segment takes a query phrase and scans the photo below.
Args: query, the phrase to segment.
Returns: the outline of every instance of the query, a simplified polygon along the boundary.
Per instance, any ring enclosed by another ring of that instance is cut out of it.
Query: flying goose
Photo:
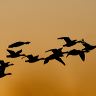
[[[7,51],[11,54],[6,56],[8,58],[16,58],[21,56],[25,56],[25,54],[20,54],[22,51],[22,49],[16,52],[15,52],[11,50],[7,49]]]
[[[44,60],[44,58],[39,58],[39,55],[35,56],[34,57],[31,53],[30,55],[23,56],[28,58],[28,60],[25,60],[25,62],[33,63],[41,60]],[[22,57],[22,59],[23,59],[23,58]]]
[[[66,57],[68,57],[69,55],[76,56],[74,55],[79,55],[83,62],[84,60],[85,62],[85,51],[81,50],[73,49],[74,50],[70,50],[67,55]]]
[[[80,41],[74,40],[72,40],[68,37],[61,37],[56,39],[61,39],[65,40],[66,44],[62,46],[64,47],[67,46],[65,47],[70,47],[76,44],[76,43],[80,43]]]

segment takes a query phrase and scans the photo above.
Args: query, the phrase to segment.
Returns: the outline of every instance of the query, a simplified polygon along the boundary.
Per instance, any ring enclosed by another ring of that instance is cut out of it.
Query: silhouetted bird
[[[82,44],[85,48],[82,50],[86,50],[84,51],[88,52],[96,48],[96,44],[95,46],[91,45],[84,41],[84,40],[83,38],[81,42]]]
[[[47,51],[44,52],[48,52],[51,51],[53,52],[53,54],[45,58],[44,64],[48,63],[50,61],[48,60],[53,60],[54,59],[60,62],[64,65],[65,65],[64,61],[59,57],[63,57],[65,53],[68,53],[66,52],[62,52],[62,49],[64,48],[57,48],[59,49],[55,48],[53,49],[51,49]]]
[[[66,57],[68,57],[70,55],[74,56],[75,55],[79,55],[82,60],[84,61],[85,59],[85,54],[83,50],[72,49],[74,50],[70,50],[67,55]]]
[[[4,62],[4,60],[0,60],[1,67],[2,66],[6,67],[11,66],[15,64],[10,64],[10,62]]]
[[[8,48],[10,48],[22,46],[22,45],[32,43],[30,42],[25,42],[20,41],[16,42],[8,46]]]
[[[4,66],[0,66],[0,78],[1,78],[7,75],[12,75],[12,73],[5,73],[5,69],[8,68]]]
[[[39,61],[40,60],[44,60],[44,58],[39,58],[39,55],[35,56],[34,57],[32,54],[30,55],[23,56],[28,58],[29,59],[24,61],[26,62],[33,63]]]
[[[64,48],[57,48],[59,49],[53,48],[55,49],[51,49],[47,51],[44,52],[48,52],[51,51],[55,54],[60,56],[64,56],[63,55],[62,49]]]
[[[80,43],[80,41],[74,40],[72,40],[68,37],[61,37],[56,39],[64,39],[66,43],[64,46],[63,44],[63,48],[65,45],[66,47],[70,47],[76,44],[76,43]]]
[[[11,58],[16,58],[21,56],[25,56],[25,54],[20,54],[22,51],[22,49],[16,52],[15,52],[11,50],[7,49],[7,51],[11,54],[6,56],[6,57]]]
[[[53,54],[45,58],[44,63],[45,64],[49,62],[49,61],[54,59],[60,62],[64,65],[65,65],[64,61],[59,57],[63,57],[55,54]]]

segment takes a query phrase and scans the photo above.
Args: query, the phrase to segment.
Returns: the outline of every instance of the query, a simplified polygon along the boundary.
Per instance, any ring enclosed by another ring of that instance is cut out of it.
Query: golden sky
[[[86,54],[86,58],[85,62],[82,62],[80,58],[77,56],[70,56],[66,59],[67,58],[63,58],[66,64],[66,66],[64,66],[60,63],[55,61],[56,60],[51,61],[46,65],[43,64],[43,60],[35,63],[30,64],[28,63],[24,63],[24,60],[21,60],[21,58],[11,59],[7,59],[6,56],[7,52],[6,50],[9,44],[10,44],[16,41],[29,41],[33,42],[29,45],[23,46],[19,48],[15,48],[14,50],[16,50],[23,49],[23,53],[29,54],[31,53],[35,55],[41,54],[39,55],[45,57],[51,53],[43,53],[47,50],[53,48],[57,48],[61,47],[64,42],[61,40],[57,40],[58,37],[63,36],[69,36],[73,39],[77,39],[79,40],[83,38],[88,42],[94,45],[96,44],[96,36],[95,38],[96,32],[96,0],[0,0],[0,47],[0,58],[5,60],[6,61],[10,61],[14,63],[15,65],[8,68],[7,68],[6,72],[12,72],[12,76],[7,76],[3,78],[0,79],[0,96],[96,96],[96,63],[95,65],[96,60],[95,58],[96,54],[94,54],[96,50],[92,50],[90,53]],[[79,45],[75,47],[76,49]]]

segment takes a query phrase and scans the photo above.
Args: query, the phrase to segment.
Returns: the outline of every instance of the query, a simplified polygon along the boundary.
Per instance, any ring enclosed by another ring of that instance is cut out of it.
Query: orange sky
[[[24,61],[19,58],[13,59],[7,59],[6,56],[7,52],[6,50],[9,44],[16,41],[20,40],[25,41],[30,41],[33,43],[32,44],[20,47],[21,48],[15,48],[15,50],[23,49],[23,53],[29,54],[31,53],[35,55],[41,54],[39,55],[45,57],[51,53],[46,53],[45,55],[44,51],[45,51],[52,48],[57,48],[61,47],[64,42],[61,40],[57,40],[58,37],[63,36],[69,36],[73,39],[77,39],[79,40],[83,38],[88,42],[94,45],[96,44],[96,40],[95,36],[96,32],[96,1],[94,0],[14,0],[1,0],[0,3],[0,37],[1,35],[0,42],[0,58],[5,60],[6,61],[10,61],[14,63],[15,65],[11,67],[7,68],[6,72],[12,72],[12,76],[7,76],[1,79],[0,80],[0,96],[55,96],[96,96],[96,72],[95,68],[96,68],[95,62],[96,62],[95,56],[96,54],[94,54],[96,50],[92,50],[90,53],[86,54],[86,58],[85,62],[82,62],[80,58],[77,56],[71,57],[70,55],[67,59],[65,58],[62,59],[66,62],[66,66],[64,66],[60,63],[55,61],[56,60],[50,61],[47,65],[43,65],[43,61],[37,62],[32,64],[24,63]],[[73,48],[78,48],[79,45],[78,45]]]

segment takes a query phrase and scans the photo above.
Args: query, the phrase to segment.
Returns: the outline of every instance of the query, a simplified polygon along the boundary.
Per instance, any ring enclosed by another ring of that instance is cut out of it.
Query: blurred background
[[[48,63],[49,64],[44,65],[42,61],[37,62],[32,64],[26,63],[21,58],[11,59],[7,59],[6,56],[9,53],[5,50],[7,49],[9,44],[13,43],[16,41],[28,41],[33,42],[29,45],[22,46],[18,48],[14,48],[14,51],[21,49],[23,50],[23,53],[36,55],[40,54],[40,57],[45,57],[51,54],[50,52],[45,54],[45,51],[52,48],[60,48],[64,44],[64,40],[57,40],[58,37],[64,36],[68,36],[73,39],[81,40],[84,37],[85,41],[91,44],[95,45],[96,43],[96,9],[96,1],[94,0],[14,0],[0,0],[0,54],[0,59],[4,59],[6,62],[9,61],[15,64],[15,65],[6,69],[6,73],[11,72],[13,76],[7,76],[3,78],[0,79],[0,96],[55,96],[96,96],[96,63],[95,65],[96,59],[95,60],[96,54],[95,55],[96,50],[92,50],[90,53],[86,54],[86,58],[85,62],[81,62],[83,61],[78,57],[80,56],[70,56],[67,58],[64,57],[62,58],[66,64],[66,66],[64,66],[60,63],[57,61],[53,60]],[[62,49],[65,50],[69,50],[74,48],[79,49],[83,47],[79,44],[73,47],[69,48]]]

